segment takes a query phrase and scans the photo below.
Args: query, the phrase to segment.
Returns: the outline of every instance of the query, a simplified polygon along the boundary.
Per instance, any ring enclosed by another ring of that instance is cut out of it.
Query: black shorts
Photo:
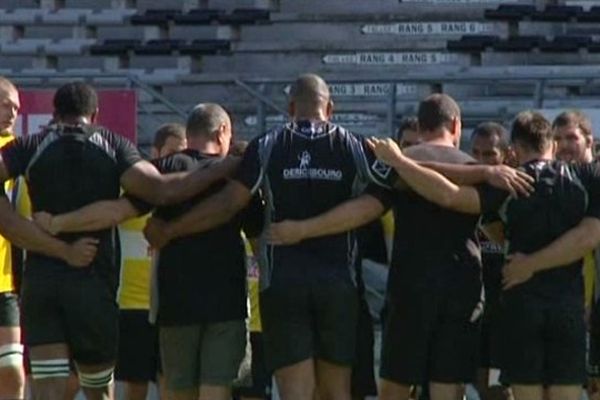
[[[532,296],[505,296],[502,307],[502,381],[509,384],[580,385],[586,382],[585,354],[586,350],[586,333],[583,302],[577,300],[561,303]]]
[[[356,329],[358,317],[358,293],[356,287],[350,282],[333,282],[325,284],[309,284],[286,287],[282,285],[272,286],[260,293],[260,303],[265,349],[265,358],[268,371],[273,371],[309,359],[313,358],[339,365],[351,367],[355,357]]]
[[[500,368],[500,364],[499,359],[501,355],[500,351],[501,345],[500,323],[499,319],[500,311],[500,306],[498,301],[486,304],[482,320],[481,328],[480,367],[485,369],[496,368]]]
[[[25,276],[22,289],[23,325],[25,344],[31,347],[48,344],[66,343],[73,359],[78,363],[89,365],[110,363],[116,360],[118,336],[118,309],[113,291],[110,286],[90,270],[74,270],[55,276],[38,276],[31,274]]]
[[[156,377],[160,370],[158,335],[158,328],[148,322],[148,310],[120,310],[119,317],[119,342],[117,362],[115,372],[115,376],[116,380],[131,382],[141,382],[156,381]]]
[[[359,303],[359,312],[357,328],[356,347],[356,357],[352,368],[351,383],[351,392],[353,396],[363,398],[367,396],[377,396],[377,387],[375,379],[374,364],[374,330],[372,317],[370,313],[369,307],[364,297],[361,296]]]
[[[263,339],[261,332],[250,332],[250,340],[252,356],[251,366],[252,386],[236,388],[234,392],[235,397],[256,398],[265,399],[270,398],[271,392],[271,376],[267,371],[265,363]]]
[[[429,381],[445,383],[464,383],[474,381],[479,364],[479,347],[480,325],[479,320],[471,321],[474,311],[478,306],[480,290],[466,288],[451,290],[431,290],[427,291],[410,288],[402,291],[400,298],[389,299],[382,341],[381,366],[380,373],[381,378],[400,384],[411,385],[419,385]]]
[[[592,305],[590,320],[589,341],[588,366],[587,364],[588,375],[594,377],[600,377],[600,306],[597,302]]]
[[[8,328],[9,327],[15,327],[15,328],[20,326],[20,316],[19,309],[18,298],[16,294],[11,292],[4,292],[0,294],[0,327]]]

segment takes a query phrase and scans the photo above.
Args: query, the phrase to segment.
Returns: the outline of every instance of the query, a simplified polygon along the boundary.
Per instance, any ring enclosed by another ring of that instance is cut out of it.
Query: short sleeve
[[[263,230],[264,224],[264,205],[261,197],[257,191],[252,198],[249,204],[242,212],[243,221],[243,229],[247,238],[251,239],[259,236]]]
[[[508,192],[491,186],[487,184],[483,184],[476,187],[479,196],[480,202],[481,214],[484,215],[490,216],[498,212],[498,211],[509,196]]]
[[[256,138],[250,142],[245,152],[242,160],[236,172],[233,177],[233,179],[239,182],[250,190],[254,194],[258,189],[262,180],[264,172],[262,168],[259,151],[259,138]]]
[[[46,133],[19,137],[3,146],[0,150],[1,157],[10,178],[15,178],[21,175],[24,175],[36,151],[37,146],[46,134]]]
[[[380,186],[375,184],[369,184],[366,188],[363,193],[372,196],[378,200],[383,206],[386,210],[390,209],[393,205],[394,200],[394,196],[393,191]]]
[[[127,139],[119,135],[113,133],[114,137],[114,146],[115,154],[119,175],[121,175],[128,169],[136,163],[142,160],[142,158],[139,152],[133,143]]]
[[[364,181],[375,184],[382,187],[388,188],[392,188],[399,177],[394,169],[378,159],[375,154],[366,142],[366,138],[360,136],[356,136],[356,142],[352,144],[352,149],[355,160],[360,175]]]

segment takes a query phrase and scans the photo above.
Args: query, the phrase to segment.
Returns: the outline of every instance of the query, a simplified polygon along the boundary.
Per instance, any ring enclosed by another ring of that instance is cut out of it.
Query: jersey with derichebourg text
[[[38,134],[18,138],[1,149],[2,158],[10,177],[25,176],[31,200],[33,212],[43,211],[53,214],[60,214],[70,212],[97,201],[115,199],[119,197],[121,175],[141,158],[135,146],[126,139],[102,127],[89,125],[71,126],[55,125]],[[59,234],[59,238],[71,243],[81,237],[94,237],[100,240],[96,257],[89,268],[70,268],[64,261],[52,258],[33,252],[28,253],[26,273],[52,277],[61,272],[82,273],[95,273],[104,279],[116,290],[118,278],[118,248],[116,234],[114,228],[92,232],[70,233]]]
[[[407,289],[436,290],[453,286],[460,286],[475,293],[481,290],[481,257],[476,234],[476,230],[479,217],[457,212],[443,208],[429,201],[410,190],[396,190],[394,191],[376,191],[371,193],[385,205],[393,208],[396,223],[392,259],[388,284],[388,295],[392,298],[402,298]],[[407,148],[405,154],[413,159],[420,161],[432,161],[456,164],[467,164],[475,161],[465,153],[453,147],[434,145],[425,143]]]
[[[266,204],[266,223],[288,219],[299,220],[316,216],[359,194],[369,182],[388,187],[393,171],[387,166],[377,160],[363,138],[353,134],[341,127],[327,122],[298,121],[286,124],[255,139],[249,144],[237,173],[234,178],[253,192],[261,188]],[[340,279],[353,279],[357,252],[355,235],[351,232],[306,240],[291,246],[263,246],[261,253],[261,290],[271,285],[312,283],[316,279],[322,284]]]
[[[585,217],[600,218],[600,167],[596,164],[569,164],[558,161],[539,160],[530,162],[521,167],[527,173],[534,178],[534,192],[528,197],[513,198],[503,191],[485,185],[478,188],[483,213],[497,212],[505,226],[505,235],[507,243],[506,254],[518,252],[526,254],[542,249],[570,229],[574,227]],[[582,259],[565,266],[537,273],[528,281],[507,291],[505,295],[536,295],[550,300],[567,299],[583,302]]]

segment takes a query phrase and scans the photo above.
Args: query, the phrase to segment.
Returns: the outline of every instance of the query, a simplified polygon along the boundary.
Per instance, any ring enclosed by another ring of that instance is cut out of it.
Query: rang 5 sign
[[[137,111],[136,94],[134,90],[98,90],[99,111],[97,124],[105,127],[123,136],[137,144],[137,136],[136,132],[137,122]],[[16,135],[26,135],[38,133],[41,127],[48,124],[52,116],[54,91],[44,90],[20,90],[20,97],[21,107],[15,130]]]

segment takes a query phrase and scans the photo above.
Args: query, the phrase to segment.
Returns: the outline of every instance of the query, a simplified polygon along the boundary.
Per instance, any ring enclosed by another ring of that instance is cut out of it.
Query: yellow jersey
[[[259,299],[259,273],[258,262],[253,252],[249,241],[244,236],[244,240],[246,252],[246,259],[247,273],[248,287],[249,309],[249,322],[248,327],[251,332],[261,332],[262,328],[260,316]]]
[[[119,233],[121,249],[121,276],[118,297],[118,301],[120,309],[136,309],[147,310],[150,306],[151,259],[149,251],[149,245],[143,235],[143,229],[150,215],[148,214],[143,216],[125,221],[119,227]]]
[[[0,293],[14,291],[14,285],[12,269],[13,268],[12,251],[12,244],[5,238],[0,235]],[[16,184],[14,180],[6,181],[4,187],[6,195],[20,215],[27,217],[31,217],[31,205],[27,194],[27,190],[24,179],[20,178]],[[0,133],[0,148],[15,139],[15,136],[9,133]]]
[[[594,289],[596,278],[596,270],[595,255],[593,251],[585,255],[583,262],[584,291],[584,296],[585,306],[589,307],[592,305],[594,297]]]

